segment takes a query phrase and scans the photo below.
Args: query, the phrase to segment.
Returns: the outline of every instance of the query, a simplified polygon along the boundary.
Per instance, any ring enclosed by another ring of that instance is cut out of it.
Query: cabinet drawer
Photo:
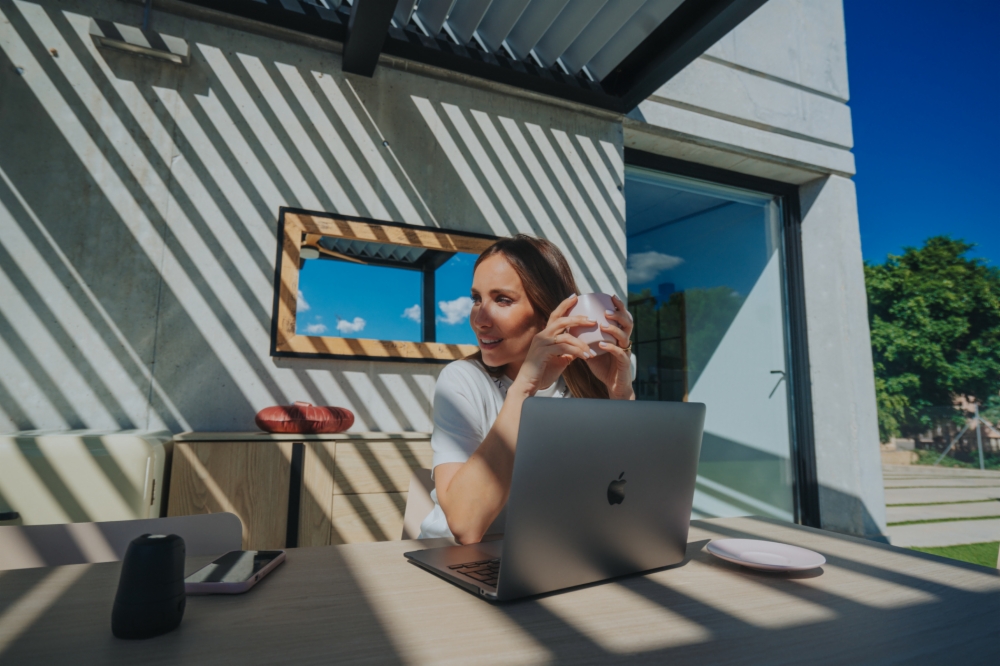
[[[292,442],[176,442],[174,450],[168,516],[191,515],[226,511],[236,514],[243,524],[243,549],[272,549],[285,547],[286,535]]]

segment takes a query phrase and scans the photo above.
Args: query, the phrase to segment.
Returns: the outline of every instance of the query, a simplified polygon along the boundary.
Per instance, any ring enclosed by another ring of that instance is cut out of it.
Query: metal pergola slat
[[[618,31],[636,11],[641,8],[646,0],[616,0],[608,2],[560,57],[564,64],[573,75],[580,72],[583,68]]]
[[[572,0],[572,7],[563,12],[541,38],[534,48],[536,54],[546,66],[552,67],[562,55],[597,15],[609,0]]]
[[[460,44],[469,44],[473,39],[474,34],[492,3],[492,0],[459,0],[452,10],[448,20],[448,26]]]
[[[573,0],[550,0],[546,2],[531,2],[527,7],[507,37],[508,44],[514,56],[520,59],[527,59],[534,48],[560,14],[565,13],[568,3],[572,9]],[[554,60],[543,64],[547,66],[554,64]]]
[[[431,35],[436,36],[440,33],[445,22],[451,10],[458,0],[421,0],[417,6],[416,15],[419,20],[424,27]]]
[[[500,51],[503,44],[512,29],[528,5],[532,0],[495,0],[490,6],[478,28],[479,35],[484,45],[491,51],[495,53]]]
[[[631,51],[647,37],[669,16],[682,4],[683,0],[649,0],[636,12],[625,23],[587,63],[588,70],[598,79],[603,79],[620,63],[628,56]]]

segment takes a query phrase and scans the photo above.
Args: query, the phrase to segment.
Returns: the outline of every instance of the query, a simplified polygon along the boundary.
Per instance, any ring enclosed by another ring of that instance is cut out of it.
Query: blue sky
[[[300,296],[296,321],[298,334],[386,340],[421,341],[421,272],[377,266],[368,266],[332,260],[307,260],[299,276]],[[434,278],[438,342],[476,344],[466,313],[471,303],[469,299],[475,255],[457,254],[437,270]]]
[[[1000,3],[995,0],[955,0],[945,3],[922,0],[845,0],[848,69],[857,167],[857,184],[863,255],[867,261],[882,262],[888,253],[899,254],[905,245],[919,246],[928,237],[944,233],[978,244],[973,253],[1000,267],[1000,213],[996,204],[1000,181]]]

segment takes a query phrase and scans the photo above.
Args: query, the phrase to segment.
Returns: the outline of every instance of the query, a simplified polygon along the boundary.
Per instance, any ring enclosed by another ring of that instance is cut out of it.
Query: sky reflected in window
[[[421,273],[417,271],[321,259],[306,260],[299,274],[299,295],[296,320],[296,334],[303,335],[409,341],[421,342],[421,321],[418,309],[414,319],[412,307],[421,302]]]
[[[424,315],[422,304],[422,273],[417,270],[361,264],[329,259],[305,260],[300,271],[296,334],[301,335],[421,342],[422,338],[422,323]],[[471,304],[470,292],[475,255],[459,253],[455,255],[438,268],[435,274],[435,320],[437,341],[448,344],[477,344],[469,323]]]
[[[437,341],[449,344],[477,344],[476,338],[471,328],[468,317],[471,310],[472,302],[470,297],[474,266],[477,255],[460,253],[453,256],[436,271],[435,279],[436,327]]]

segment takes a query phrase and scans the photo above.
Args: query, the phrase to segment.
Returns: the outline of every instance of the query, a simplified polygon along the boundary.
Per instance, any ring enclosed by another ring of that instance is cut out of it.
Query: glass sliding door
[[[771,196],[631,166],[626,168],[627,254],[629,307],[635,319],[634,348],[637,359],[635,387],[638,400],[698,401],[707,404],[705,431],[699,469],[693,517],[760,515],[793,521],[794,508],[786,358],[786,335],[781,244],[781,199]]]

